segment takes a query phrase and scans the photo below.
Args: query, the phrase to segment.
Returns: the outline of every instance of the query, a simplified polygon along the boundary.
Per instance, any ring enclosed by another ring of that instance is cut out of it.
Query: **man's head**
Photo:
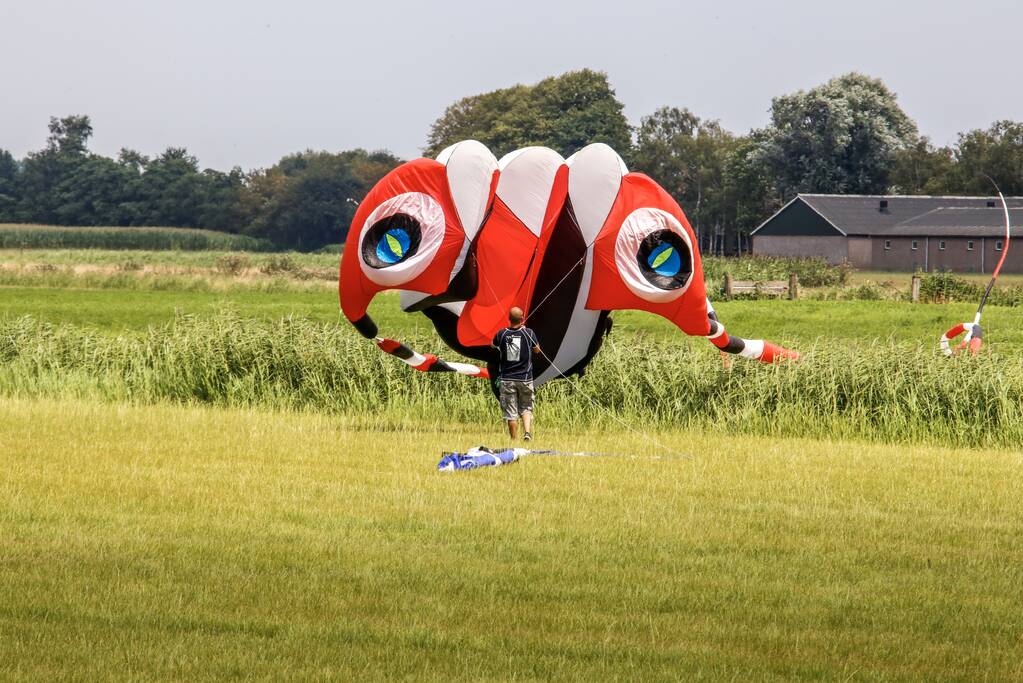
[[[512,327],[517,327],[523,324],[524,318],[524,313],[522,309],[518,307],[512,307],[509,311],[509,322]]]

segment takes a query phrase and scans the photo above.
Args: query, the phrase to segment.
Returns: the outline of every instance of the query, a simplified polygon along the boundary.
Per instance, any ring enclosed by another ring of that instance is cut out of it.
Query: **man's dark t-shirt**
[[[532,351],[533,347],[539,345],[535,332],[526,326],[517,328],[506,328],[498,332],[493,341],[493,345],[500,351],[500,379],[505,380],[516,380],[529,381],[533,380]]]

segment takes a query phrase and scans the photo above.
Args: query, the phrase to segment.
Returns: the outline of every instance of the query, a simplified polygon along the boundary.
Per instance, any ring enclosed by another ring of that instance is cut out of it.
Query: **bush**
[[[240,274],[251,266],[251,260],[245,254],[235,253],[230,253],[218,257],[214,267],[220,274],[235,276]]]
[[[920,300],[926,302],[941,303],[979,301],[983,291],[983,287],[972,283],[950,272],[939,271],[928,273],[917,273],[921,277],[920,292]]]
[[[866,283],[854,288],[849,292],[849,298],[856,300],[881,300],[885,298],[884,293],[880,287],[872,283]]]
[[[950,272],[940,271],[929,273],[916,273],[921,277],[920,300],[924,302],[943,303],[979,303],[985,289],[986,285],[971,282]],[[1023,286],[1000,286],[996,284],[987,301],[991,305],[1013,307],[1023,305]]]
[[[847,262],[834,266],[828,264],[823,258],[789,258],[764,256],[716,257],[710,256],[702,259],[705,279],[710,285],[709,290],[714,291],[721,286],[726,272],[730,273],[735,280],[765,281],[770,280],[787,280],[791,273],[795,273],[802,287],[840,286],[846,284],[853,269]]]
[[[288,254],[272,255],[266,260],[260,268],[261,272],[268,275],[289,274],[293,274],[302,269]]]

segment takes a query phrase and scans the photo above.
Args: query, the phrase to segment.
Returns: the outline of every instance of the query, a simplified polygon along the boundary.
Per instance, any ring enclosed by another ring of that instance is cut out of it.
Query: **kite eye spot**
[[[406,231],[398,229],[387,230],[384,236],[385,238],[378,246],[378,255],[381,259],[391,263],[395,263],[403,258],[408,249],[410,239]]]
[[[689,236],[682,224],[672,215],[662,210],[653,208],[640,208],[632,212],[623,223],[618,236],[615,249],[615,261],[623,281],[634,294],[650,302],[663,303],[676,299],[686,291],[692,279],[693,267],[693,250]]]
[[[691,274],[690,264],[691,260],[688,246],[677,233],[670,230],[660,230],[649,234],[640,244],[637,257],[641,272],[649,283],[660,289],[671,290],[685,286]]]
[[[369,267],[377,269],[390,267],[399,264],[415,255],[420,245],[422,232],[416,219],[406,214],[398,213],[385,218],[372,225],[363,240],[362,251],[363,260]]]
[[[399,287],[413,280],[428,268],[436,255],[445,236],[445,223],[443,210],[438,202],[428,194],[417,192],[408,192],[394,197],[380,204],[370,215],[365,222],[360,236],[359,253],[362,271],[370,281],[385,287]]]

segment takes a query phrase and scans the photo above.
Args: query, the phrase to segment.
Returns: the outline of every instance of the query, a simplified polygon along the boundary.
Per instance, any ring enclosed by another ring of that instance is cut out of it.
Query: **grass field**
[[[866,283],[875,283],[880,284],[889,283],[893,286],[906,290],[910,287],[913,274],[908,272],[866,271],[853,271],[849,276],[849,285],[858,285]],[[1023,274],[1011,273],[1004,273],[999,276],[998,282],[1004,286],[1018,286],[1023,285]],[[991,278],[991,273],[960,273],[958,276],[972,283],[986,285]]]
[[[284,286],[260,289],[250,288],[199,291],[36,287],[0,287],[0,316],[31,315],[41,320],[94,327],[113,332],[144,329],[148,325],[167,323],[179,314],[215,315],[225,309],[243,316],[270,319],[293,315],[327,323],[338,323],[339,317],[336,288],[317,286],[302,290]],[[714,304],[728,330],[743,336],[768,338],[780,343],[809,344],[821,341],[870,343],[876,340],[934,346],[940,334],[956,322],[973,318],[974,304],[912,304],[905,302],[782,300],[747,301],[739,300]],[[614,314],[616,337],[627,338],[636,333],[648,335],[659,341],[707,347],[705,340],[689,340],[669,322],[644,312],[625,311]],[[433,328],[424,316],[401,313],[396,295],[384,293],[372,303],[371,313],[386,336],[427,335]],[[1023,349],[1023,308],[989,306],[985,314],[986,344],[995,349]]]
[[[0,680],[406,679],[447,680],[1023,680],[1023,457],[1023,306],[985,309],[985,355],[948,362],[934,355],[937,336],[954,322],[971,318],[975,304],[912,304],[902,301],[734,300],[715,306],[730,332],[782,342],[808,352],[801,363],[771,367],[740,361],[725,371],[715,350],[649,313],[616,312],[614,333],[578,385],[548,384],[539,394],[537,447],[625,454],[630,457],[529,456],[510,467],[456,474],[436,473],[440,451],[505,443],[492,399],[482,381],[413,372],[362,340],[338,314],[336,284],[318,274],[336,269],[337,255],[244,254],[241,262],[222,252],[63,250],[0,250]],[[370,308],[382,331],[427,351],[444,351],[426,318],[400,312],[395,295],[384,294]],[[852,273],[850,286],[909,287],[872,273]]]
[[[256,269],[284,256],[300,267],[338,269],[340,253],[305,253],[289,252],[285,254],[207,250],[198,251],[164,250],[61,249],[0,249],[0,263],[12,266],[34,266],[49,265],[60,267],[108,266],[118,268],[127,263],[138,264],[147,267],[163,267],[177,271],[192,269],[214,269],[227,257],[239,257]]]
[[[690,457],[665,460],[536,456],[505,468],[450,476],[432,471],[440,450],[466,444],[467,434],[421,423],[388,430],[373,420],[229,410],[0,399],[0,678],[197,679],[221,678],[695,680],[1018,680],[1023,676],[1021,463],[1018,454],[661,432]],[[617,433],[549,433],[544,445],[611,451],[622,443]],[[497,431],[483,426],[471,438],[500,443]]]

